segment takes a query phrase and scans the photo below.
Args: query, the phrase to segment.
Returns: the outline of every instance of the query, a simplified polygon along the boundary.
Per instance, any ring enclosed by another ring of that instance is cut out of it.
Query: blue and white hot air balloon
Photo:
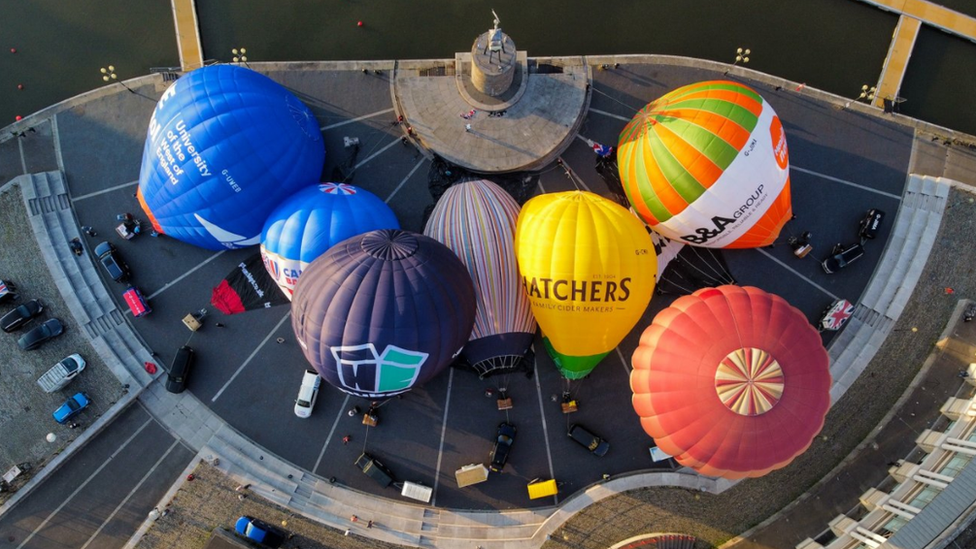
[[[213,250],[244,247],[258,243],[264,222],[275,206],[298,190],[319,181],[325,157],[323,140],[314,115],[296,96],[269,78],[251,70],[233,65],[212,65],[191,72],[179,79],[163,93],[150,120],[137,193],[141,205],[157,231],[190,244]]]
[[[303,189],[279,204],[265,222],[261,237],[261,254],[266,268],[287,297],[291,299],[298,278],[308,265],[334,245],[353,236],[379,229],[399,229],[400,225],[393,211],[377,196],[361,188],[342,183],[324,183]]]

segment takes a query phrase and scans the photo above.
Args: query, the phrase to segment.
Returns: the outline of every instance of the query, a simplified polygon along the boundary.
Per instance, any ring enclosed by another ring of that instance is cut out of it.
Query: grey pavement
[[[90,157],[92,151],[60,149],[54,124],[50,147],[0,137],[0,174],[44,172],[21,180],[28,206],[37,223],[31,222],[42,252],[72,313],[109,366],[163,426],[206,460],[214,461],[230,475],[255,484],[255,493],[330,525],[342,527],[356,509],[383,511],[398,528],[375,533],[386,541],[432,547],[470,547],[474,542],[487,548],[538,547],[578,512],[625,491],[651,486],[674,486],[718,494],[733,484],[684,471],[629,474],[582,490],[555,507],[501,512],[467,512],[402,504],[342,487],[284,461],[236,431],[190,394],[170,395],[142,367],[152,353],[108,301],[91,264],[73,258],[65,242],[76,224],[64,200],[60,171],[89,194],[124,186],[130,182],[89,179],[84,169],[72,176],[75,163]],[[605,58],[568,58],[555,61],[565,68],[561,76],[531,74],[523,97],[502,116],[475,120],[476,132],[465,132],[460,116],[466,104],[452,76],[419,76],[420,64],[373,63],[368,66],[397,71],[389,83],[396,107],[414,128],[420,142],[464,166],[505,171],[525,168],[537,157],[550,159],[581,146],[575,138],[577,130],[590,134],[597,125],[583,126],[591,66],[619,62],[634,66],[691,67],[713,77],[726,65],[660,56],[619,56]],[[913,281],[901,275],[924,263],[925,255],[918,255],[920,242],[938,226],[945,194],[934,182],[925,194],[936,200],[923,216],[901,213],[895,229],[915,236],[892,240],[881,261],[893,262],[895,273],[875,278],[863,295],[869,295],[881,284],[880,294],[895,292],[877,314],[893,315],[880,332],[872,331],[864,348],[877,347],[899,314],[899,307],[890,304],[911,294]],[[114,122],[97,129],[106,135],[90,144],[110,164],[114,156],[134,153],[111,148],[113,131],[138,135],[146,115],[128,116],[125,107],[134,100],[126,92],[101,89],[37,114],[13,126],[14,130],[50,123],[53,114],[83,110],[94,98],[115,106]],[[950,174],[967,183],[973,183],[971,157],[964,151],[948,155],[940,172],[937,149],[928,135],[915,139],[916,161],[938,176]],[[257,66],[281,81],[307,80],[322,83],[327,75],[357,73],[361,65],[325,63]],[[787,98],[789,102],[809,102],[828,112],[845,99],[806,89]],[[312,105],[317,114],[328,111],[337,125],[354,119],[343,105]],[[745,77],[770,86],[795,86],[786,81],[735,68],[733,77]],[[160,76],[140,78],[138,90],[149,98],[165,88]],[[859,358],[838,352],[834,376],[840,381],[849,367],[856,371]],[[853,106],[868,127],[882,117],[875,109]],[[918,130],[960,139],[955,133],[908,120]],[[873,327],[869,312],[876,305],[865,305],[858,334]],[[614,102],[633,108],[636,98],[602,92]],[[906,178],[907,165],[903,171],[889,170],[891,179]],[[887,290],[890,277],[906,282]],[[69,456],[81,448],[82,440],[62,455]],[[138,109],[149,112],[152,102],[144,100]],[[373,150],[398,144],[377,142]],[[838,351],[851,343],[836,340]],[[893,182],[898,197],[903,183]],[[396,118],[384,111],[372,115]]]

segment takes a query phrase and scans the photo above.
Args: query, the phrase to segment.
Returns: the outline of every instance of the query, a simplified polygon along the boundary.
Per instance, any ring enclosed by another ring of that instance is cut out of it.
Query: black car
[[[191,369],[194,357],[194,352],[192,348],[188,346],[183,346],[177,352],[167,376],[166,386],[166,390],[172,393],[180,393],[184,391],[187,383],[187,379]]]
[[[116,248],[111,243],[104,241],[96,246],[95,253],[99,261],[103,266],[110,277],[116,282],[123,283],[127,281],[130,275],[129,267],[119,255]]]
[[[47,341],[62,334],[64,329],[62,322],[56,318],[50,318],[40,325],[34,328],[25,334],[18,340],[18,344],[21,349],[27,351],[33,350],[39,347]]]
[[[607,441],[589,431],[579,424],[573,424],[568,431],[568,436],[573,440],[586,448],[595,455],[602,457],[608,452],[610,445]]]
[[[835,245],[831,256],[822,261],[822,268],[828,274],[834,273],[850,264],[863,256],[864,252],[862,245],[858,243],[854,243],[846,246],[839,244]]]
[[[872,208],[866,214],[859,223],[859,236],[863,239],[874,239],[879,231],[885,215],[883,211]]]
[[[503,422],[498,426],[497,433],[492,449],[489,455],[491,471],[498,473],[502,472],[509,456],[516,432],[515,426],[507,422]]]
[[[3,331],[8,333],[19,329],[32,319],[43,311],[43,306],[39,300],[35,299],[23,304],[10,311],[0,319],[0,327]]]

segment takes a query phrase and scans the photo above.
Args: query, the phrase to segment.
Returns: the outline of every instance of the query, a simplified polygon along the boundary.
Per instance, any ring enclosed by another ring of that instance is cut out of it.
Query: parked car
[[[496,437],[491,451],[489,455],[490,465],[491,471],[498,473],[502,472],[509,456],[516,432],[515,426],[506,422],[502,422],[498,427]]]
[[[822,261],[822,268],[828,274],[833,274],[863,256],[864,250],[860,243],[855,243],[846,246],[839,244],[835,245],[832,255]]]
[[[181,393],[186,389],[187,379],[193,363],[194,356],[194,352],[192,348],[184,345],[177,352],[167,376],[166,390],[172,393]]]
[[[105,240],[95,247],[95,254],[102,265],[108,274],[115,282],[122,283],[126,282],[130,275],[129,267],[120,256],[115,246]]]
[[[309,418],[315,404],[320,385],[321,379],[317,372],[313,370],[305,370],[299,392],[298,396],[295,402],[294,411],[295,415],[301,418]]]
[[[80,354],[73,354],[59,361],[36,381],[45,392],[50,393],[63,388],[82,372],[86,366],[86,362]]]
[[[56,410],[52,413],[54,418],[59,424],[64,424],[76,416],[89,406],[91,402],[87,394],[83,392],[79,392],[71,397]]]
[[[384,466],[384,465],[369,454],[364,452],[356,459],[355,464],[363,473],[372,478],[383,487],[389,487],[394,481],[394,477],[391,471]]]
[[[568,436],[573,440],[586,448],[595,455],[602,457],[608,452],[610,445],[609,443],[591,432],[582,426],[577,424],[573,424],[568,431]]]
[[[280,547],[289,535],[284,531],[263,521],[245,515],[240,517],[236,522],[235,527],[235,531],[240,535],[265,547],[276,548]]]
[[[9,281],[0,280],[0,304],[16,300],[18,296],[15,284]]]
[[[44,308],[39,300],[33,299],[11,310],[0,319],[0,327],[5,332],[9,333],[19,329],[42,312]]]
[[[27,351],[36,349],[49,340],[62,334],[64,329],[62,322],[56,318],[51,318],[23,335],[18,341],[18,345],[22,350]]]
[[[874,239],[879,231],[885,215],[883,211],[872,208],[866,214],[859,223],[859,236],[863,239]]]

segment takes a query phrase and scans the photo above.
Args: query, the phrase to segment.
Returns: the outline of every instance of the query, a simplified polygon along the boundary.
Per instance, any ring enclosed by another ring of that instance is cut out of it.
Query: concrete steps
[[[845,329],[835,338],[830,347],[831,372],[834,382],[831,392],[832,400],[836,402],[854,382],[871,361],[902,313],[923,271],[940,226],[950,185],[946,179],[927,176],[910,175],[883,256]]]

